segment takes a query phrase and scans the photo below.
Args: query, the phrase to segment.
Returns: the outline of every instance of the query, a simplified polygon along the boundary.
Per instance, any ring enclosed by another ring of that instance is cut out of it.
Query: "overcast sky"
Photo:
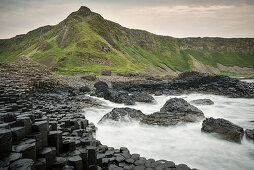
[[[146,30],[156,34],[167,35],[175,37],[202,37],[206,36],[235,37],[254,37],[254,0],[0,0],[0,39],[13,37],[18,34],[23,34],[38,27],[46,25],[54,25],[58,23],[68,16],[72,12],[78,10],[81,5],[84,5],[88,7],[93,11],[99,13],[105,18],[111,20],[129,28],[134,28]]]

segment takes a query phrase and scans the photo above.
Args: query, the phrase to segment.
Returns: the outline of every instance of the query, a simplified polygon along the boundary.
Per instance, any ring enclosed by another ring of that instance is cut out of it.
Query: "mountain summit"
[[[199,70],[197,71],[233,75],[242,75],[240,76],[254,75],[254,38],[211,38],[207,37],[203,38],[175,38],[167,36],[160,36],[144,31],[125,28],[118,24],[105,19],[100,15],[91,11],[88,7],[81,6],[79,10],[70,14],[67,18],[58,24],[53,26],[44,26],[29,32],[24,35],[19,35],[10,39],[0,40],[0,62],[12,62],[17,60],[20,56],[25,55],[30,57],[35,61],[39,62],[60,73],[68,74],[77,72],[86,73],[93,72],[98,74],[103,70],[112,70],[113,73],[131,73],[135,72],[164,75],[167,74],[174,74],[189,70]]]

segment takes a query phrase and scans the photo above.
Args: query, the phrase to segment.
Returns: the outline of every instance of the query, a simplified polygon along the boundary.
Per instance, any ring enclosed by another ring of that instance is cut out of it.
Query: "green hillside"
[[[85,73],[93,72],[98,74],[103,70],[111,70],[115,73],[127,73],[136,72],[154,74],[172,74],[189,70],[197,70],[207,72],[215,72],[219,74],[242,75],[254,75],[254,38],[235,38],[230,39],[216,38],[175,38],[167,36],[161,36],[140,30],[127,29],[116,23],[106,20],[101,16],[91,11],[87,7],[82,7],[77,11],[72,13],[62,22],[54,26],[45,26],[32,31],[24,35],[19,35],[13,38],[4,40],[0,40],[0,62],[14,62],[22,55],[26,55],[30,57],[34,60],[44,64],[61,74],[71,74],[76,72]],[[237,69],[232,69],[228,71],[224,66],[228,68],[233,66],[246,67],[245,70]],[[224,65],[222,69],[218,64]]]

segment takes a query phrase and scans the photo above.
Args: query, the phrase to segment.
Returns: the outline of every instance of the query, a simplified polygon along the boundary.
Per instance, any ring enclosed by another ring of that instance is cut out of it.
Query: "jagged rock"
[[[5,129],[0,129],[0,149],[1,147],[0,152],[0,159],[1,159],[10,154],[12,147],[12,135],[11,130]]]
[[[223,138],[230,141],[234,142],[241,143],[241,140],[244,134],[244,130],[241,127],[234,124],[227,120],[219,118],[220,119],[209,118],[205,118],[207,119],[203,121],[201,130],[204,132],[211,133],[216,133],[220,135]]]
[[[34,161],[31,159],[20,159],[14,162],[10,165],[10,170],[34,170]]]
[[[173,98],[168,100],[160,110],[160,112],[157,112],[149,115],[145,115],[141,121],[141,123],[152,125],[166,126],[175,125],[179,123],[186,122],[194,122],[199,120],[200,119],[204,118],[204,113],[194,106],[189,104],[188,102],[183,99],[179,98]]]
[[[245,132],[247,137],[250,139],[254,140],[254,129],[246,129]]]
[[[119,103],[125,103],[127,105],[134,105],[135,103],[135,101],[133,97],[129,96],[130,95],[126,92],[121,91],[117,91],[110,89],[108,89],[104,91],[103,95],[104,99],[108,100],[112,102]]]
[[[133,98],[134,96],[135,101],[139,102],[152,103],[155,99],[150,95],[146,93],[142,92],[135,92],[133,93],[132,94]]]
[[[203,112],[194,106],[189,104],[188,102],[181,98],[171,98],[173,99],[169,99],[160,110],[160,112],[168,112],[178,114],[183,114],[185,118],[184,119],[187,123],[188,121],[191,122],[196,121],[201,118],[204,118],[204,116]]]
[[[213,105],[214,103],[212,100],[208,99],[196,99],[198,100],[194,100],[190,101],[190,103],[198,105]]]
[[[94,86],[96,90],[95,91],[96,95],[99,97],[104,97],[104,92],[109,88],[107,84],[108,83],[102,82],[104,81],[100,81],[96,83],[95,82]]]
[[[114,109],[110,112],[103,116],[101,120],[100,119],[99,123],[102,123],[106,121],[106,120],[121,121],[132,121],[132,119],[134,120],[138,120],[138,121],[142,119],[145,115],[139,110],[128,108],[116,108]]]

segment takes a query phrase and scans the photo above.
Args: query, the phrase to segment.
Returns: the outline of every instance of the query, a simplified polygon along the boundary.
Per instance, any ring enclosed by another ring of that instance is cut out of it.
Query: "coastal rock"
[[[198,100],[194,100],[190,101],[191,104],[202,105],[212,105],[215,103],[211,100],[209,99],[196,99]]]
[[[79,90],[79,91],[84,93],[89,92],[92,90],[87,86],[82,86],[84,87],[80,87]]]
[[[102,117],[102,119],[98,122],[101,123],[102,123],[106,121],[106,120],[121,121],[128,122],[134,120],[138,120],[138,121],[142,119],[145,115],[139,110],[128,108],[117,108],[113,109],[110,113],[108,113]]]
[[[112,102],[119,103],[125,103],[127,105],[134,105],[135,103],[134,97],[133,99],[130,95],[129,97],[129,94],[126,92],[113,90],[111,89],[107,89],[106,92],[105,90],[103,96],[105,97],[103,98]]]
[[[10,151],[11,153],[12,143],[12,135],[11,130],[5,129],[0,129],[0,149],[1,147],[0,152],[0,159],[4,158],[5,156],[9,155]]]
[[[31,159],[20,159],[14,162],[10,165],[10,170],[33,170],[34,168],[34,161]]]
[[[135,101],[139,102],[152,103],[155,99],[150,95],[144,92],[135,92],[130,96],[134,96],[132,97],[136,100]]]
[[[202,126],[202,131],[208,133],[214,133],[218,134],[223,138],[230,141],[238,143],[241,143],[241,140],[244,134],[244,129],[239,126],[234,124],[227,120],[219,118],[220,119],[209,118],[205,118],[207,119],[203,121]]]
[[[254,140],[254,129],[246,129],[245,131],[247,138]]]
[[[204,118],[204,116],[203,112],[194,106],[188,103],[188,102],[181,98],[171,98],[173,99],[169,99],[160,110],[160,112],[166,112],[173,113],[177,115],[180,115],[185,117],[184,120],[187,121],[193,122],[196,121],[201,118]]]
[[[95,90],[96,88],[95,92],[98,97],[103,97],[103,95],[104,91],[105,91],[109,88],[107,84],[108,83],[102,82],[104,81],[101,81],[97,82],[94,84]]]

